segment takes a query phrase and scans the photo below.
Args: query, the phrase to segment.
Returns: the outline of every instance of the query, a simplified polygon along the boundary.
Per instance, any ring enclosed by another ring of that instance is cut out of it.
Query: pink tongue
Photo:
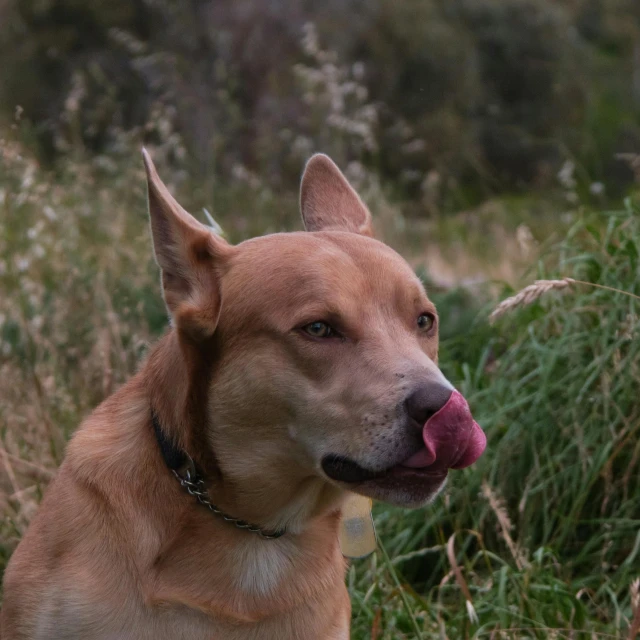
[[[418,452],[402,463],[402,466],[413,468],[424,468],[433,464],[436,459],[436,452],[430,447],[431,445],[425,440],[426,447]]]
[[[422,468],[433,465],[439,469],[444,470],[449,468],[461,469],[471,465],[480,457],[486,446],[486,437],[480,426],[473,419],[468,405],[464,397],[455,389],[446,404],[425,423],[423,430],[423,437],[425,448],[404,462],[403,466],[415,468]]]

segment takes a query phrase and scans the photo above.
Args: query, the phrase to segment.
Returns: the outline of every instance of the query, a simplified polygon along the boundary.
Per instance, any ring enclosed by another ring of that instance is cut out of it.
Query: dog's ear
[[[307,231],[334,230],[349,231],[373,237],[370,212],[340,170],[330,158],[323,154],[316,154],[307,162],[301,182],[300,205],[304,226]]]
[[[162,273],[163,296],[174,325],[196,338],[206,338],[216,330],[221,304],[219,274],[221,264],[232,251],[232,247],[185,211],[172,196],[160,178],[148,153],[142,150],[147,177],[148,191],[148,205],[155,256]]]

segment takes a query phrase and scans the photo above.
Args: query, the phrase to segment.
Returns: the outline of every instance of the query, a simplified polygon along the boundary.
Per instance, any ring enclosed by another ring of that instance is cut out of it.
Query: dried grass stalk
[[[489,316],[489,321],[492,323],[501,316],[515,308],[530,304],[546,293],[553,290],[562,290],[575,285],[580,285],[608,291],[627,296],[636,300],[640,300],[640,296],[631,292],[605,285],[565,277],[565,278],[557,280],[539,280],[528,286],[515,295],[506,299],[499,304]]]
[[[640,578],[636,578],[631,585],[630,589],[632,613],[633,617],[629,629],[628,640],[635,640],[640,634]]]
[[[529,566],[527,561],[525,555],[513,539],[510,532],[513,530],[513,525],[510,519],[503,500],[496,495],[485,479],[482,484],[482,494],[487,500],[499,523],[503,538],[508,547],[517,567],[521,571]]]
[[[478,624],[478,617],[475,609],[473,605],[472,597],[468,586],[461,571],[460,567],[457,562],[454,545],[455,539],[455,533],[449,537],[446,547],[447,555],[451,565],[454,576],[465,598],[465,602],[468,616],[470,621],[474,624]]]
[[[559,280],[539,280],[523,289],[515,295],[504,300],[496,307],[489,317],[490,322],[494,322],[500,317],[513,309],[531,304],[549,291],[566,289],[568,287],[576,284],[576,280],[567,277]]]

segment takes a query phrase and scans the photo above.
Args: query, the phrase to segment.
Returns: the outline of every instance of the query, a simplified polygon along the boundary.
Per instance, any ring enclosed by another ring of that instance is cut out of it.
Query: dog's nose
[[[417,423],[417,425],[421,430],[428,419],[432,416],[445,405],[451,396],[453,388],[434,381],[433,383],[423,383],[412,391],[405,401],[405,405],[408,416]]]

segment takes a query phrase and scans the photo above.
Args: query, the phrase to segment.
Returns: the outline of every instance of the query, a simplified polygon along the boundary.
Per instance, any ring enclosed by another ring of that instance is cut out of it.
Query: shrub
[[[284,191],[299,179],[298,156],[302,149],[331,150],[341,161],[361,161],[404,197],[423,202],[419,211],[466,207],[493,193],[528,186],[552,187],[556,171],[568,157],[583,166],[584,182],[609,177],[611,188],[630,179],[611,158],[616,151],[631,152],[640,135],[632,40],[637,36],[637,6],[629,0],[450,0],[382,0],[373,4],[352,0],[320,7],[288,0],[267,3],[248,0],[197,3],[102,1],[89,4],[71,0],[9,0],[0,6],[0,52],[5,63],[0,71],[0,107],[8,119],[19,104],[33,124],[43,157],[49,160],[81,144],[94,151],[107,151],[119,131],[143,126],[157,109],[169,113],[200,173],[232,180],[239,170],[268,177],[269,184]],[[334,96],[324,103],[334,85],[351,92],[343,113]],[[309,51],[308,23],[316,23],[319,46]]]

